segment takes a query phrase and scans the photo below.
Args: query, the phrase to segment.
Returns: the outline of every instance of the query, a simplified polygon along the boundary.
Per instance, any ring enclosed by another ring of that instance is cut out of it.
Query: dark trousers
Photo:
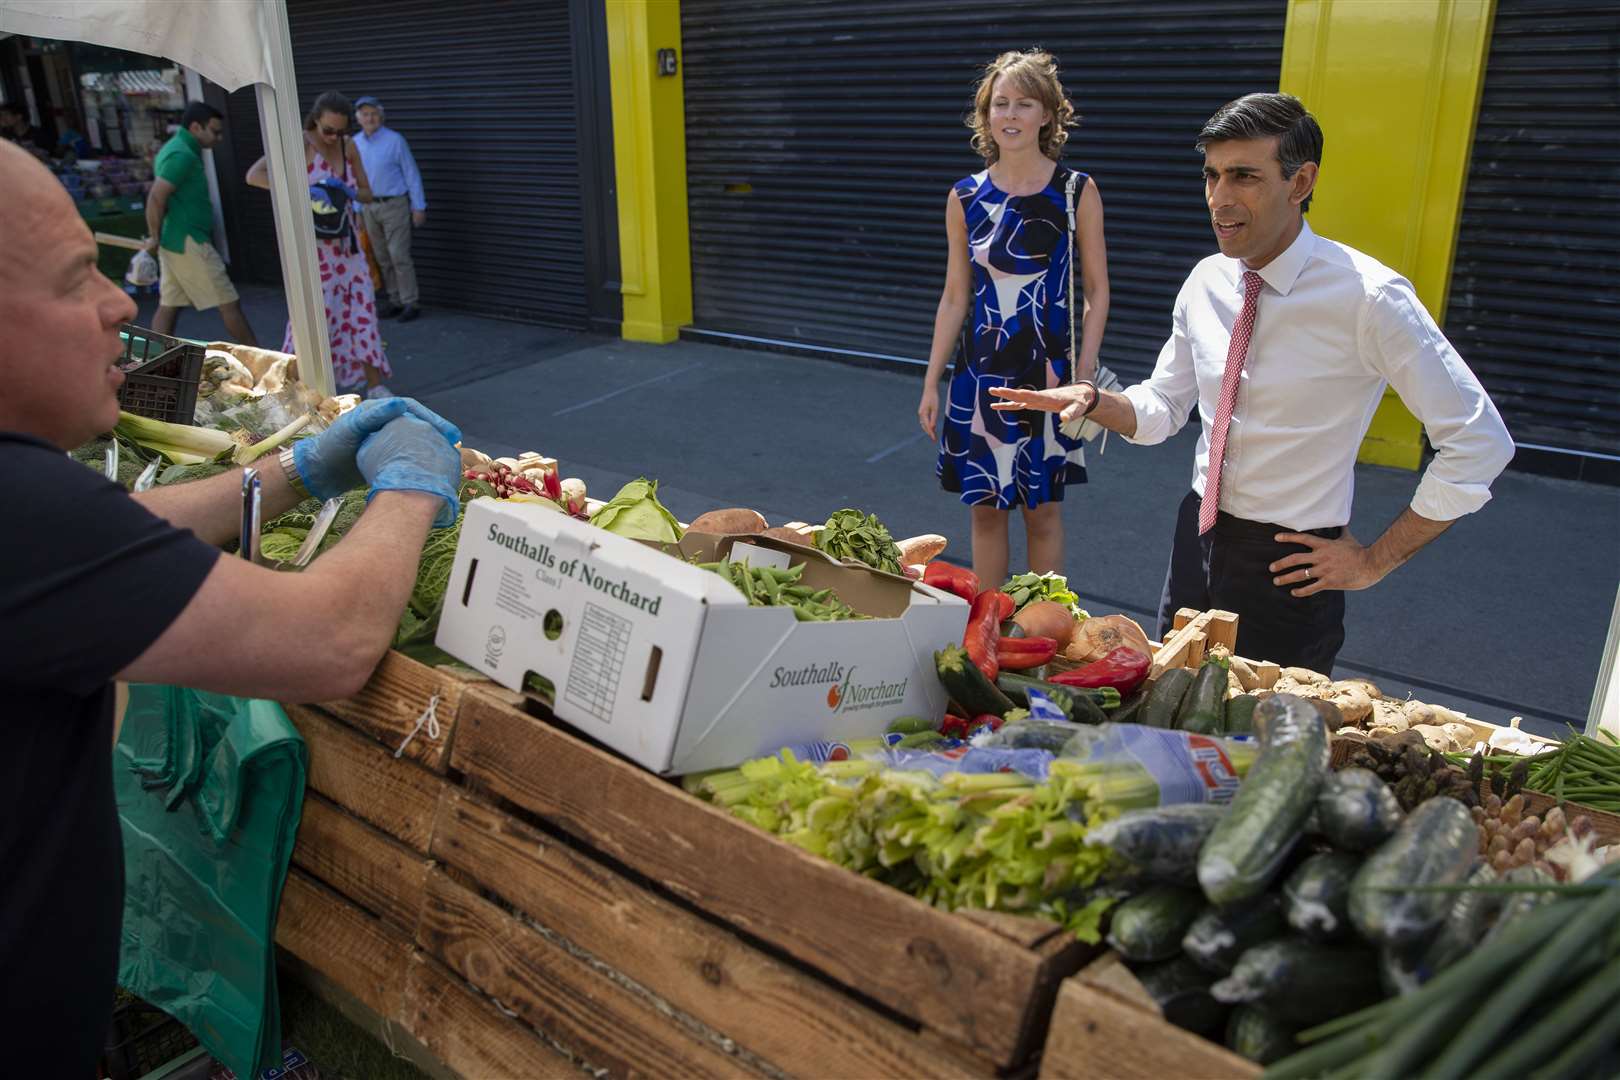
[[[1179,508],[1171,559],[1159,612],[1158,633],[1161,642],[1172,632],[1174,614],[1181,608],[1226,610],[1240,615],[1236,652],[1247,659],[1303,667],[1328,675],[1344,639],[1344,592],[1331,589],[1300,599],[1289,591],[1302,585],[1274,586],[1270,563],[1305,548],[1294,544],[1280,544],[1272,538],[1279,532],[1292,531],[1276,525],[1247,521],[1221,512],[1209,534],[1198,534],[1200,496],[1190,491]],[[1337,528],[1312,530],[1312,534],[1333,540],[1344,532]]]

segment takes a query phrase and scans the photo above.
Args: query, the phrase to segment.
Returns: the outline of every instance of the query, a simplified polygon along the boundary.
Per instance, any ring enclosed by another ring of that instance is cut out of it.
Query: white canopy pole
[[[285,0],[262,0],[261,14],[266,67],[271,83],[256,85],[258,109],[269,171],[270,189],[286,298],[300,379],[323,396],[332,396],[336,391],[316,250],[306,170],[302,114],[299,108]]]

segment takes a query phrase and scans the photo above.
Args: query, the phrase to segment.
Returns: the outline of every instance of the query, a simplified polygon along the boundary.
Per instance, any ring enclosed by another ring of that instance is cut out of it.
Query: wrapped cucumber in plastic
[[[1351,883],[1361,864],[1359,856],[1339,852],[1325,852],[1310,855],[1284,882],[1283,892],[1287,921],[1295,930],[1316,941],[1326,941],[1346,936],[1350,929],[1348,910]]]
[[[1232,1012],[1226,1031],[1226,1046],[1237,1054],[1261,1065],[1268,1065],[1297,1051],[1299,1047],[1296,1037],[1298,1028],[1279,1019],[1263,1007],[1242,1004]]]
[[[1383,998],[1377,955],[1360,945],[1323,944],[1293,937],[1267,942],[1250,949],[1240,957],[1231,974],[1211,987],[1216,999],[1230,1004],[1257,1003],[1286,1022],[1311,1026],[1347,1014]]]
[[[1285,936],[1289,930],[1280,898],[1274,894],[1265,894],[1249,903],[1226,910],[1208,908],[1196,918],[1183,938],[1182,949],[1187,956],[1206,970],[1218,975],[1228,975],[1241,955],[1256,945]]]
[[[1423,887],[1461,884],[1472,870],[1478,851],[1478,829],[1464,804],[1448,797],[1435,797],[1416,807],[1393,836],[1367,858],[1352,882],[1349,905],[1350,918],[1365,939],[1379,946],[1405,950],[1425,942],[1443,924],[1455,896],[1443,891],[1425,891]]]
[[[1087,726],[1075,723],[1026,717],[1007,723],[977,745],[1015,749],[1034,749],[1059,754],[1077,733],[1087,730]]]
[[[1174,958],[1181,950],[1181,942],[1189,926],[1205,906],[1202,896],[1195,890],[1160,886],[1120,903],[1111,913],[1108,944],[1127,960],[1135,962],[1151,962]]]
[[[1168,1022],[1212,1040],[1220,1040],[1225,1029],[1230,1007],[1215,1000],[1209,991],[1215,977],[1182,955],[1162,962],[1134,968],[1133,972]]]
[[[1492,940],[1514,921],[1554,898],[1556,894],[1551,892],[1518,892],[1502,896],[1501,906],[1494,922],[1482,940],[1482,944]],[[1533,866],[1520,866],[1510,870],[1501,878],[1504,883],[1524,885],[1542,883],[1553,883],[1555,879],[1544,871]]]
[[[1511,895],[1480,891],[1469,891],[1455,895],[1440,931],[1426,947],[1419,965],[1421,981],[1425,981],[1463,957],[1476,947]],[[1466,880],[1469,885],[1488,885],[1498,881],[1499,876],[1489,864],[1481,863]]]
[[[1107,846],[1150,880],[1164,884],[1197,887],[1197,861],[1200,848],[1216,824],[1226,813],[1226,806],[1206,803],[1189,803],[1152,808],[1128,810],[1116,818],[1089,829],[1085,842]]]
[[[1313,829],[1341,850],[1359,852],[1371,850],[1392,836],[1402,820],[1402,813],[1398,800],[1387,784],[1372,771],[1361,768],[1348,768],[1329,775],[1323,784],[1317,800]]]

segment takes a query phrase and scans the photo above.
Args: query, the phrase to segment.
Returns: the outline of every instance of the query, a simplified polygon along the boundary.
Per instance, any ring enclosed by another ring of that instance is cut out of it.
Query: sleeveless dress
[[[365,364],[376,366],[385,377],[393,374],[383,349],[375,307],[374,289],[365,254],[356,237],[353,246],[348,239],[316,239],[316,248],[336,386],[341,391],[365,383]],[[306,166],[310,185],[335,176],[322,153],[316,153],[315,160]],[[289,320],[284,339],[283,352],[294,353],[293,331]],[[345,159],[343,182],[353,187],[355,183],[352,166]],[[350,203],[351,220],[355,204]]]
[[[989,389],[1000,385],[1042,390],[1068,384],[1070,377],[1067,275],[1074,249],[1068,233],[1064,190],[1070,171],[1058,166],[1044,190],[1029,196],[1008,196],[992,183],[987,170],[960,180],[953,189],[964,210],[973,275],[973,308],[949,387],[936,473],[944,490],[960,493],[962,503],[1006,509],[1062,501],[1065,484],[1086,482],[1083,442],[1062,436],[1058,414],[1032,410],[1002,413],[992,410]],[[1087,176],[1080,172],[1076,200]]]

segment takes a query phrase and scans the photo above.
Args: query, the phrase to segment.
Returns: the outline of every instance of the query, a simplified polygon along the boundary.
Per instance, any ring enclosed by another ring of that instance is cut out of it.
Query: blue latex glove
[[[320,436],[294,442],[294,462],[302,482],[311,495],[323,501],[364,485],[366,480],[356,463],[356,457],[364,440],[398,418],[409,414],[427,422],[438,430],[449,447],[462,439],[459,429],[412,398],[395,397],[376,400],[367,400],[343,415]]]
[[[462,472],[460,454],[432,424],[409,414],[398,417],[365,439],[356,458],[356,464],[370,487],[367,501],[381,491],[418,491],[440,496],[445,502],[435,519],[434,528],[448,527],[455,522],[459,509],[458,494]]]

